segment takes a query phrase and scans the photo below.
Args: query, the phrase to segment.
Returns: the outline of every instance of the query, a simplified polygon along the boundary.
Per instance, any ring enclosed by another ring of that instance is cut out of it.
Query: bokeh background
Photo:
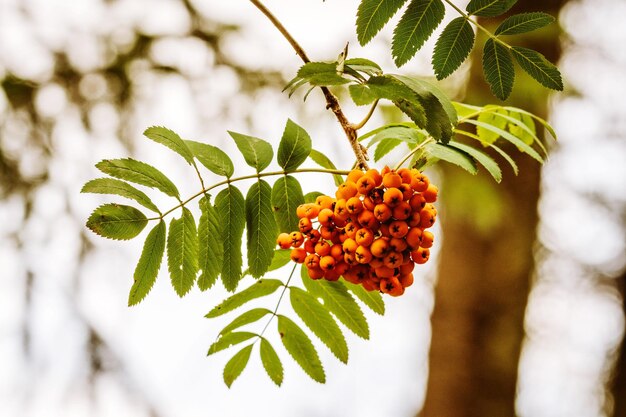
[[[345,169],[353,159],[347,142],[319,92],[313,92],[304,104],[300,92],[290,99],[280,91],[301,64],[284,39],[248,1],[182,0],[0,0],[0,416],[418,416],[626,416],[626,364],[623,344],[626,247],[626,31],[622,26],[626,5],[622,0],[519,1],[510,12],[545,10],[558,17],[560,23],[511,42],[539,49],[562,69],[567,91],[551,95],[518,72],[513,96],[506,102],[548,117],[559,135],[557,143],[547,138],[553,154],[543,167],[519,155],[520,176],[508,172],[499,186],[483,174],[473,177],[453,167],[436,167],[429,172],[443,191],[434,260],[416,274],[416,283],[401,299],[389,300],[385,317],[369,314],[371,341],[348,336],[351,360],[345,367],[318,343],[329,381],[323,386],[311,381],[279,350],[287,369],[283,388],[274,387],[255,357],[229,391],[221,380],[227,353],[206,357],[206,349],[229,318],[208,320],[202,316],[227,295],[220,287],[205,294],[196,290],[180,300],[171,289],[164,269],[148,298],[135,308],[126,306],[134,265],[140,254],[142,240],[120,243],[98,238],[83,227],[86,217],[107,197],[78,194],[84,182],[99,175],[93,165],[101,159],[131,156],[154,164],[171,175],[186,196],[198,190],[194,175],[176,156],[140,136],[148,125],[166,125],[186,138],[205,141],[232,152],[238,168],[245,169],[225,130],[252,134],[277,144],[287,117],[309,130],[315,145]],[[388,54],[389,28],[364,49],[357,44],[353,24],[358,1],[305,1],[267,0],[268,4],[314,60],[333,60],[349,41],[350,55],[372,58],[390,72],[397,71]],[[456,75],[442,84],[455,99],[477,104],[494,102],[481,75],[479,49]],[[429,61],[433,40],[401,71],[432,77]],[[304,189],[332,192],[331,180],[305,175]],[[366,110],[344,103],[351,120],[359,120]],[[385,120],[381,112],[368,127]]]

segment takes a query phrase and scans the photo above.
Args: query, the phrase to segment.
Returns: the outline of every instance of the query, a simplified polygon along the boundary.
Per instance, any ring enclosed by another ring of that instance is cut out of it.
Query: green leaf
[[[243,313],[232,321],[220,331],[219,335],[224,335],[242,326],[255,322],[259,320],[263,317],[268,314],[272,314],[272,312],[265,308],[256,308]]]
[[[280,287],[284,285],[280,280],[272,279],[260,279],[246,289],[239,292],[231,296],[215,307],[211,311],[204,316],[208,318],[214,318],[229,312],[254,299],[269,295],[275,292]]]
[[[359,140],[362,140],[362,138],[371,136],[370,133],[374,133],[374,136],[367,146],[371,147],[375,144],[390,139],[397,139],[410,145],[418,144],[424,141],[427,136],[427,132],[418,128],[402,125],[388,125],[377,129],[362,136]]]
[[[208,351],[207,355],[211,355],[235,345],[243,342],[257,336],[255,333],[247,332],[230,332],[219,337],[219,339],[211,345]]]
[[[277,163],[286,171],[292,171],[299,167],[306,159],[311,151],[311,139],[308,133],[301,127],[288,118],[279,146],[277,156]]]
[[[296,210],[299,205],[304,204],[304,198],[302,189],[298,180],[291,176],[287,175],[278,179],[274,184],[271,197],[274,214],[277,225],[280,232],[289,232],[297,230],[299,219],[297,215]]]
[[[449,123],[455,125],[457,122],[458,117],[457,112],[454,106],[446,93],[442,91],[439,87],[432,83],[418,78],[405,76],[403,75],[391,74],[391,76],[404,84],[419,95],[426,95],[429,93],[435,96],[439,100],[449,119]]]
[[[350,58],[344,62],[346,70],[351,69],[355,71],[361,72],[371,76],[372,75],[378,75],[382,73],[381,67],[376,63],[368,59],[364,58]]]
[[[441,0],[412,0],[399,22],[394,31],[392,45],[392,55],[397,66],[400,67],[410,60],[423,45],[443,19],[445,12],[445,8]]]
[[[171,220],[167,243],[168,267],[172,285],[179,296],[182,297],[192,288],[195,282],[198,269],[198,237],[195,220],[190,210],[184,207],[181,218]]]
[[[342,363],[347,363],[348,359],[348,347],[345,339],[338,325],[325,307],[321,305],[317,299],[307,292],[297,287],[290,287],[290,300],[293,308],[296,313],[305,324],[330,350]]]
[[[477,126],[483,127],[496,133],[506,140],[517,146],[519,150],[526,153],[539,162],[543,164],[543,158],[530,146],[525,143],[520,139],[508,132],[504,130],[490,124],[485,123],[478,120],[469,119],[465,122],[473,124]]]
[[[526,114],[514,112],[510,112],[511,120],[507,127],[512,134],[518,137],[527,144],[532,145],[534,142],[541,143],[536,134],[536,129],[534,121],[532,117]]]
[[[249,360],[251,353],[253,345],[251,344],[242,349],[237,353],[229,360],[225,366],[223,374],[223,378],[226,385],[230,388],[232,384],[239,376],[245,368]]]
[[[289,263],[291,259],[290,258],[291,250],[289,249],[285,250],[281,249],[274,250],[274,255],[268,271],[273,271],[282,267]]]
[[[505,12],[511,8],[518,0],[471,0],[466,7],[466,11],[471,15],[486,17],[494,17],[499,15]]]
[[[303,283],[308,292],[314,296],[322,299],[324,303],[324,307],[334,314],[337,319],[341,322],[356,335],[364,339],[369,339],[369,327],[366,319],[362,311],[359,306],[348,292],[345,286],[339,281],[313,280],[309,278],[305,268],[301,268],[301,274]]]
[[[324,168],[329,169],[336,170],[337,168],[333,162],[323,153],[314,149],[312,149],[309,155],[310,159],[320,166]],[[337,186],[344,182],[343,178],[337,174],[333,174],[334,181]]]
[[[300,327],[290,319],[282,315],[278,315],[278,330],[282,342],[286,349],[298,364],[314,381],[321,383],[325,383],[325,373],[317,352],[310,339]]]
[[[129,294],[128,305],[130,306],[135,305],[142,301],[152,288],[158,274],[164,253],[166,240],[166,227],[165,223],[162,219],[149,233],[144,244],[140,258],[133,274],[134,282]]]
[[[245,202],[245,209],[247,236],[247,255],[250,274],[256,278],[261,277],[267,270],[271,263],[275,248],[278,231],[272,207],[272,190],[270,185],[264,180],[260,180],[251,186],[247,194]]]
[[[384,315],[385,311],[385,305],[381,293],[378,291],[368,291],[364,289],[362,285],[354,284],[346,281],[342,281],[342,282],[352,294],[362,301],[362,302],[374,312],[380,315]]]
[[[548,14],[541,12],[531,12],[529,13],[523,13],[510,16],[499,25],[494,34],[497,35],[509,35],[525,33],[547,26],[555,21],[554,17]]]
[[[235,290],[242,275],[242,237],[245,226],[246,219],[244,206],[245,206],[244,198],[239,189],[231,185],[219,193],[215,200],[215,207],[219,217],[219,221],[222,226],[223,236],[222,234],[224,256],[221,271],[221,276],[223,284],[228,291],[233,291]]]
[[[374,102],[377,98],[366,85],[360,84],[351,84],[348,88],[351,97],[353,101],[357,106],[361,106],[370,104]]]
[[[146,163],[129,158],[124,159],[104,160],[95,165],[101,171],[113,177],[157,189],[172,197],[179,198],[179,192],[174,184],[159,170]]]
[[[493,149],[503,157],[510,164],[515,175],[518,175],[518,169],[517,165],[513,159],[505,152],[494,144],[485,144],[489,147]],[[455,133],[469,137],[482,142],[478,136],[473,133],[458,129],[456,128]]]
[[[148,138],[169,148],[180,155],[187,161],[189,165],[194,165],[194,155],[185,142],[173,131],[164,127],[158,126],[153,126],[146,129],[143,134]]]
[[[540,53],[531,49],[516,46],[512,46],[512,52],[514,57],[522,69],[543,86],[554,90],[561,91],[563,90],[563,85],[560,72],[559,72],[558,68],[551,63]]]
[[[544,126],[544,127],[556,141],[557,137],[556,133],[551,125],[544,119],[534,114],[524,110],[515,107],[505,106],[504,109],[509,111],[513,113],[514,112],[527,115],[531,117],[538,122]]]
[[[448,162],[458,166],[464,169],[475,176],[477,173],[477,169],[473,158],[470,157],[467,153],[451,147],[450,146],[437,143],[431,143],[425,147],[426,150],[430,158],[434,158]]]
[[[402,143],[404,142],[402,140],[389,138],[380,142],[376,147],[374,154],[374,161],[377,162],[386,155]]]
[[[146,194],[129,184],[123,181],[111,178],[99,178],[88,181],[81,190],[81,193],[86,193],[109,194],[117,195],[131,199],[137,202],[148,209],[160,214],[159,210]]]
[[[506,116],[507,111],[498,106],[490,105],[486,105],[478,116],[477,120],[482,123],[502,129],[506,127],[507,123],[506,119],[498,116],[502,114],[502,115]],[[483,144],[493,144],[500,136],[497,132],[479,125],[476,129],[477,134]]]
[[[325,195],[322,193],[317,191],[313,191],[304,195],[304,199],[305,203],[314,203],[319,195]]]
[[[254,168],[259,172],[263,171],[270,163],[273,157],[273,150],[271,144],[264,140],[230,131],[228,132],[235,142],[238,148],[243,155],[245,160],[248,165]]]
[[[208,144],[187,140],[186,143],[200,163],[212,172],[221,176],[231,177],[234,173],[234,166],[229,156],[223,151],[217,147]]]
[[[378,98],[382,98],[390,100],[418,126],[423,127],[427,127],[427,117],[426,112],[417,95],[413,90],[391,75],[385,75],[370,78],[367,83],[370,89]]]
[[[145,215],[140,211],[134,207],[112,203],[108,203],[100,206],[94,210],[88,219],[86,225],[91,231],[103,237],[118,240],[128,240],[137,236],[145,227],[148,221]]]
[[[444,29],[437,41],[434,49],[432,62],[435,73],[438,80],[442,80],[451,74],[464,62],[472,48],[474,41],[474,33],[469,22],[464,17],[459,17],[452,20]]]
[[[497,163],[489,156],[483,152],[475,148],[462,143],[456,142],[452,142],[448,145],[461,150],[467,153],[482,165],[483,165],[488,172],[492,175],[496,182],[501,182],[502,178],[502,173]]]
[[[221,271],[223,263],[224,255],[222,223],[220,221],[220,217],[216,208],[212,206],[208,197],[203,197],[199,203],[201,211],[201,215],[198,226],[198,239],[199,245],[198,258],[200,274],[197,283],[200,290],[204,291],[212,287],[216,281]]]
[[[362,0],[358,8],[357,15],[356,28],[358,41],[362,46],[369,42],[383,27],[389,20],[402,6],[408,0]]]
[[[483,61],[482,61],[485,78],[490,86],[492,93],[501,100],[505,100],[511,93],[514,81],[514,70],[513,61],[509,52],[506,47],[495,41],[494,39],[490,38],[485,43],[483,54]]]
[[[350,82],[350,80],[340,75],[337,71],[337,63],[311,62],[305,64],[298,70],[297,77],[305,80],[313,86],[328,86],[341,85]]]
[[[260,355],[262,363],[268,375],[276,385],[280,386],[283,381],[283,367],[279,357],[276,352],[272,346],[265,338],[261,338],[260,347]]]

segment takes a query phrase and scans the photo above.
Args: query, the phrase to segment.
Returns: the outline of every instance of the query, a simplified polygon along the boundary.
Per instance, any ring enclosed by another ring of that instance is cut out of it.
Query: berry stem
[[[349,122],[340,105],[336,96],[326,87],[322,86],[321,89],[325,97],[327,104],[326,108],[332,111],[343,129],[355,155],[360,168],[365,169],[369,169],[367,162],[367,158],[365,154],[365,150],[357,140],[357,129]],[[264,14],[289,43],[304,63],[311,62],[303,48],[300,45],[287,30],[284,26],[260,0],[250,0],[252,4]]]
[[[426,139],[421,143],[413,149],[398,162],[394,168],[394,170],[397,170],[407,161],[415,154],[420,150],[422,149],[428,144],[435,141],[430,137]]]
[[[467,14],[457,6],[453,2],[449,0],[444,0],[444,2],[451,6],[454,9],[467,21],[472,24],[482,31],[490,38],[499,43],[505,47],[510,50],[512,47],[507,43],[503,41],[497,36],[496,36],[475,20],[470,18],[470,15]]]
[[[277,312],[280,305],[283,297],[286,291],[289,287],[290,282],[298,265],[297,263],[294,263],[294,266],[292,270],[286,283],[285,283],[274,310],[271,316],[264,327],[259,335],[257,340],[262,338],[266,330],[273,319],[273,318],[277,316]]]

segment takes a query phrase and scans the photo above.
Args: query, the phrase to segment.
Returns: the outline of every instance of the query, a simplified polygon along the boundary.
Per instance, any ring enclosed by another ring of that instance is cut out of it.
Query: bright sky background
[[[119,119],[110,105],[96,106],[89,115],[95,127],[92,136],[86,133],[60,87],[52,84],[39,92],[36,104],[51,117],[58,117],[51,144],[54,150],[49,183],[38,190],[31,218],[26,224],[18,197],[0,202],[0,364],[0,416],[148,416],[147,404],[161,416],[372,416],[413,416],[423,401],[428,350],[434,262],[430,262],[405,296],[388,303],[384,319],[369,313],[371,342],[347,335],[351,349],[349,365],[344,366],[317,342],[327,375],[327,385],[316,384],[300,371],[276,340],[285,368],[285,385],[277,389],[263,372],[255,350],[246,370],[229,391],[222,382],[222,368],[232,353],[204,356],[217,333],[234,315],[209,321],[202,316],[227,295],[221,290],[202,293],[196,290],[181,300],[172,290],[164,268],[149,297],[136,308],[125,307],[132,271],[141,249],[141,239],[123,244],[91,236],[90,242],[96,247],[81,266],[76,262],[81,246],[78,233],[92,209],[108,197],[78,195],[82,183],[98,175],[93,165],[101,159],[123,157],[126,152],[114,136]],[[570,87],[581,94],[575,97],[554,97],[552,121],[559,135],[558,144],[544,171],[540,234],[544,248],[538,256],[543,262],[529,306],[527,325],[532,337],[525,346],[517,407],[521,416],[601,416],[598,392],[607,353],[621,340],[624,324],[618,299],[612,291],[598,291],[590,277],[614,277],[624,268],[626,239],[619,214],[626,202],[626,104],[626,49],[626,34],[619,19],[626,14],[626,4],[617,0],[590,1],[573,3],[561,16],[570,37],[561,67]],[[181,67],[191,80],[141,72],[141,87],[132,117],[137,158],[168,169],[186,196],[198,190],[191,171],[174,155],[140,138],[144,127],[154,124],[166,125],[187,138],[208,141],[233,151],[225,130],[248,133],[277,142],[288,117],[304,125],[332,159],[338,161],[350,151],[342,137],[337,124],[324,110],[320,94],[312,94],[303,110],[298,99],[264,90],[251,99],[236,95],[239,84],[230,70],[205,71],[215,58],[204,46],[179,36],[190,22],[180,3],[166,0],[121,0],[106,6],[100,1],[0,0],[0,74],[10,71],[35,80],[46,79],[54,63],[49,48],[69,48],[73,62],[86,70],[99,67],[104,59],[96,35],[108,34],[122,46],[135,26],[148,33],[170,35],[153,48],[154,59]],[[267,2],[314,59],[332,60],[349,40],[351,55],[372,57],[390,71],[394,68],[382,42],[359,48],[352,23],[357,1],[274,1]],[[228,48],[243,65],[280,70],[289,78],[301,64],[274,28],[247,2],[208,1],[193,2],[212,19],[243,25],[244,29],[227,40]],[[91,322],[116,355],[105,364],[118,371],[103,372],[89,392],[84,320]],[[24,173],[39,174],[38,155],[27,152],[17,123],[12,138],[2,143],[3,148],[21,157]],[[26,270],[36,275],[31,311],[25,311],[23,297]],[[32,352],[23,353],[20,329],[25,319],[33,327]],[[304,188],[331,191],[332,184],[311,175]],[[98,77],[81,81],[91,94],[104,94]],[[429,73],[427,52],[410,64]],[[17,232],[25,244],[21,249],[4,237]],[[352,119],[359,120],[363,110],[345,106]],[[30,11],[33,23],[16,12],[20,6]],[[224,102],[230,111],[226,120],[219,115]],[[0,113],[7,106],[0,95]],[[598,195],[611,204],[598,204]]]

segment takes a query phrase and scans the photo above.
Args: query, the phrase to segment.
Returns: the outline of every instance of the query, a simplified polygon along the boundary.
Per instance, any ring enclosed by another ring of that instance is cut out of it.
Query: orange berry
[[[383,266],[376,267],[374,270],[375,273],[378,278],[390,278],[394,276],[395,274],[394,268],[391,268],[387,266],[383,265]]]
[[[384,222],[388,220],[392,217],[392,211],[386,204],[382,203],[376,205],[373,212],[376,219],[380,222]]]
[[[401,168],[396,171],[398,175],[400,175],[402,179],[402,183],[411,185],[410,184],[413,177],[410,169],[406,168]]]
[[[333,206],[334,200],[329,196],[323,195],[316,197],[316,204],[321,207],[319,208],[322,209],[326,208],[328,209],[332,209],[332,204]]]
[[[358,191],[355,183],[351,181],[347,181],[341,184],[340,184],[335,194],[337,199],[348,199],[357,195]]]
[[[343,243],[342,246],[344,254],[345,253],[353,254],[359,246],[355,239],[351,238],[347,238]]]
[[[405,183],[403,183],[397,188],[402,192],[404,201],[408,201],[412,196],[414,192],[410,185]]]
[[[323,271],[328,271],[333,269],[336,263],[336,259],[329,255],[325,255],[327,256],[322,256],[320,257],[319,266]]]
[[[416,251],[411,252],[411,257],[416,264],[423,264],[427,262],[429,258],[430,253],[429,249],[419,247]]]
[[[370,246],[370,250],[373,256],[378,257],[383,257],[388,253],[389,249],[389,243],[386,239],[378,238],[373,241]]]
[[[314,267],[316,268],[307,268],[307,271],[310,278],[315,280],[323,278],[326,272],[319,267]]]
[[[352,197],[347,200],[346,205],[346,210],[351,214],[357,214],[363,211],[363,202],[357,197]]]
[[[358,223],[363,227],[374,229],[378,226],[378,221],[375,217],[373,212],[368,210],[365,210],[360,213],[359,214],[357,218]]]
[[[380,288],[381,292],[386,293],[393,296],[401,296],[404,292],[404,287],[400,283],[398,279],[394,277],[390,277],[392,278],[387,278],[380,281]]]
[[[331,240],[332,240],[334,234],[336,230],[337,229],[333,226],[321,226],[319,230],[322,239]]]
[[[369,267],[375,269],[384,266],[384,258],[376,257],[373,256],[371,261],[368,263]]]
[[[361,282],[362,286],[368,291],[379,291],[379,285],[374,281],[370,279],[366,279]]]
[[[331,256],[337,261],[339,261],[343,259],[344,252],[341,244],[335,244],[331,246],[330,255]]]
[[[365,197],[363,200],[363,206],[365,210],[373,211],[376,205],[373,200],[369,197]]]
[[[412,169],[413,179],[411,182],[411,186],[415,192],[423,192],[427,189],[429,185],[429,181],[427,177],[422,173],[415,169],[413,171]]]
[[[344,253],[344,262],[349,265],[352,266],[357,265],[358,263],[354,254],[355,253]]]
[[[423,232],[421,228],[415,227],[411,227],[407,233],[404,239],[408,246],[411,250],[417,249],[420,245],[422,240]]]
[[[420,246],[424,248],[431,248],[434,242],[434,235],[432,232],[425,230],[422,235]]]
[[[376,183],[375,179],[371,177],[372,176],[366,174],[357,181],[356,184],[358,192],[362,195],[368,195],[369,192],[376,187]]]
[[[320,258],[318,255],[314,254],[308,254],[305,259],[304,261],[304,265],[308,268],[315,268],[319,267],[319,264]]]
[[[426,202],[425,199],[422,194],[415,193],[411,198],[410,197],[409,203],[413,211],[418,211],[425,207]]]
[[[320,240],[315,246],[315,253],[316,253],[320,256],[326,256],[330,254],[330,250],[331,248],[330,244],[326,241],[324,240]]]
[[[399,187],[402,183],[402,178],[398,173],[394,171],[390,171],[390,172],[384,175],[383,178],[383,186],[388,189],[391,188],[395,188]]]
[[[405,275],[409,274],[414,270],[415,264],[414,262],[408,262],[408,263],[401,265],[399,269],[401,275]]]
[[[370,170],[366,171],[365,175],[370,177],[374,182],[375,186],[380,186],[382,183],[383,178],[381,173],[379,173],[379,171],[375,169],[368,169]]]
[[[391,168],[387,165],[383,167],[380,173],[383,178],[387,173],[391,172]]]
[[[340,278],[341,274],[334,268],[325,272],[324,279],[328,281],[336,281]]]
[[[303,218],[306,217],[306,211],[308,204],[302,204],[298,206],[296,210],[296,213],[299,218]]]
[[[374,240],[374,235],[372,231],[370,229],[366,228],[362,228],[357,231],[355,239],[356,243],[361,246],[369,247],[372,243]]]
[[[385,256],[384,261],[384,265],[389,268],[394,269],[398,267],[402,264],[403,258],[402,254],[398,252],[394,252],[392,251]]]
[[[438,187],[437,187],[433,184],[429,184],[427,188],[422,194],[425,198],[426,202],[431,203],[435,202],[437,200],[438,192]]]
[[[353,169],[348,175],[347,180],[353,182],[353,183],[357,183],[358,180],[366,174],[361,170],[359,169]]]
[[[332,223],[334,218],[334,213],[332,209],[328,208],[324,208],[319,212],[318,216],[318,220],[321,225],[325,225],[329,226],[333,224]]]
[[[301,233],[307,233],[311,231],[313,227],[312,228],[312,223],[310,219],[306,217],[304,217],[299,220],[298,227]]]
[[[304,235],[300,232],[294,231],[289,234],[289,237],[291,241],[291,246],[295,248],[299,247],[303,244],[304,240]]]
[[[344,228],[344,230],[346,234],[349,238],[354,238],[358,229],[358,226],[354,223],[348,223]]]
[[[383,202],[384,192],[385,190],[381,188],[375,188],[368,193],[368,197],[376,204],[384,203]]]
[[[349,265],[343,261],[343,259],[336,262],[334,270],[341,276],[350,268],[350,265]]]
[[[344,220],[348,217],[350,213],[347,211],[346,206],[346,200],[342,198],[336,201],[335,204],[333,212],[334,214],[334,219],[344,219]]]
[[[287,233],[280,233],[277,238],[277,245],[282,249],[287,249],[291,248],[291,238],[289,234]]]
[[[405,236],[408,232],[409,229],[407,224],[405,221],[397,220],[392,222],[389,225],[389,232],[391,236],[397,238],[401,238]]]
[[[316,243],[320,240],[321,236],[320,232],[317,230],[312,230],[307,234],[307,238],[315,244]]]
[[[392,213],[392,217],[397,220],[403,220],[408,219],[412,212],[411,206],[405,201],[403,201],[395,207],[393,208]]]
[[[389,246],[391,251],[399,252],[403,252],[407,248],[408,244],[404,238],[394,238],[396,237],[389,239]]]
[[[434,225],[436,219],[436,215],[434,211],[427,209],[422,209],[420,212],[420,227],[424,229],[428,228]]]
[[[409,274],[404,274],[400,275],[399,280],[401,285],[405,288],[406,288],[412,285],[414,281],[414,277],[412,273],[407,273]]]
[[[291,250],[290,256],[291,260],[297,263],[303,263],[306,257],[307,257],[307,253],[305,249],[301,248],[296,248]]]
[[[303,248],[310,254],[315,253],[315,245],[316,243],[309,239],[305,240]]]
[[[420,211],[413,211],[410,216],[407,220],[407,224],[411,227],[416,227],[421,225]]]
[[[387,223],[381,223],[380,226],[379,231],[381,236],[389,238],[391,237],[389,230],[389,224]]]
[[[362,264],[367,264],[371,261],[372,257],[372,255],[370,251],[367,247],[361,246],[360,246],[356,249],[355,253],[356,261]]]
[[[403,193],[397,188],[389,188],[384,192],[383,199],[384,203],[391,207],[391,208],[395,207],[400,204],[403,200]]]

